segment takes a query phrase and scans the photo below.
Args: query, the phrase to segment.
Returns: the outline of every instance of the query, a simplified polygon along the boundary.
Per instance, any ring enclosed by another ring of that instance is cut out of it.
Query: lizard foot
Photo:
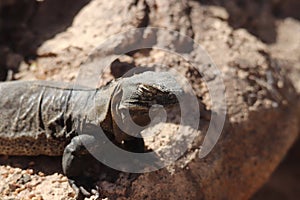
[[[89,154],[84,145],[85,144],[92,145],[95,141],[94,137],[89,135],[81,135],[74,137],[71,141],[69,145],[67,145],[64,151],[62,161],[62,166],[64,174],[68,177],[70,186],[74,189],[78,200],[84,199],[85,197],[89,197],[94,194],[98,195],[96,190],[92,188],[97,179],[97,169],[99,164],[97,160],[93,156]]]

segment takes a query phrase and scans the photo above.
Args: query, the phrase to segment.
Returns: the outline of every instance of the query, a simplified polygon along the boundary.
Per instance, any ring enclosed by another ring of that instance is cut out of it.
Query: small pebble
[[[8,195],[10,194],[10,190],[8,188],[3,191],[3,195],[9,196]]]
[[[6,172],[2,174],[1,174],[3,178],[7,178],[9,175],[10,174]]]
[[[23,184],[21,187],[16,189],[14,193],[17,194],[26,189],[26,188]]]
[[[284,86],[284,82],[282,81],[278,81],[277,84],[278,88],[283,88]]]
[[[16,183],[13,183],[8,185],[10,190],[10,191],[14,191],[18,188],[20,188],[20,185]]]
[[[31,198],[36,197],[36,195],[34,194],[30,194],[29,193],[28,198],[33,199]]]
[[[24,175],[20,175],[22,176],[16,181],[21,184],[25,184],[31,181],[32,180],[30,175],[26,174],[22,174]]]
[[[10,174],[12,174],[16,171],[12,168],[10,168],[9,171]]]
[[[43,200],[43,197],[39,195],[40,196],[33,197],[32,200]]]
[[[59,183],[66,182],[68,181],[67,177],[63,177],[59,180],[58,181]]]
[[[31,169],[28,169],[26,170],[27,174],[31,175],[35,172]]]
[[[38,175],[42,177],[44,177],[46,175],[42,172],[38,172]]]

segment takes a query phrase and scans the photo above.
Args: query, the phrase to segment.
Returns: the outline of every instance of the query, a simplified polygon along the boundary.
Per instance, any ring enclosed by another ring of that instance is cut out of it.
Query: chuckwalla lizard
[[[84,135],[78,135],[78,127],[80,122],[83,118],[88,121],[101,127],[107,136],[117,144],[144,145],[143,140],[126,134],[119,129],[115,122],[119,112],[112,112],[113,107],[118,110],[128,109],[134,121],[141,125],[148,124],[150,119],[148,113],[149,109],[154,105],[160,104],[165,107],[176,105],[178,103],[177,96],[183,92],[181,88],[173,76],[166,72],[152,72],[148,71],[125,78],[121,78],[111,82],[105,86],[93,89],[75,87],[71,84],[66,84],[43,81],[24,81],[4,82],[0,84],[0,91],[1,95],[0,100],[0,154],[5,155],[28,156],[45,155],[52,156],[63,155],[63,171],[71,181],[72,186],[78,191],[77,183],[72,180],[80,176],[85,169],[81,161],[84,150],[82,141],[87,140],[91,140],[91,137]]]

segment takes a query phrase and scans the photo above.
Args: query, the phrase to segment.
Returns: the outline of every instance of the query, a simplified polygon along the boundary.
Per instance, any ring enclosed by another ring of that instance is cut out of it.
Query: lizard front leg
[[[77,199],[85,199],[83,198],[91,196],[92,186],[96,180],[95,173],[89,171],[98,165],[98,161],[90,154],[86,148],[86,145],[90,145],[94,147],[97,147],[96,141],[94,137],[90,135],[78,135],[72,139],[70,143],[65,148],[62,159],[62,166],[64,174],[68,177],[69,183],[76,193]]]
[[[143,153],[145,150],[145,146],[144,141],[140,133],[136,133],[136,137],[129,135],[121,130],[116,123],[117,122],[113,122],[113,127],[115,138],[116,144],[123,149],[124,149],[131,152],[139,153]]]

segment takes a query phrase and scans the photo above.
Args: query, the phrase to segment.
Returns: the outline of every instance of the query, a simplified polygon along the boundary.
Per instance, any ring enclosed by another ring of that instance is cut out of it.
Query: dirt
[[[300,31],[299,1],[295,0],[240,1],[236,0],[194,1],[148,1],[144,0],[117,2],[119,1],[75,0],[71,4],[65,0],[2,0],[0,6],[0,80],[42,80],[75,81],[81,64],[86,60],[90,52],[108,37],[120,32],[133,28],[154,26],[175,30],[194,39],[204,47],[221,71],[226,86],[227,118],[221,138],[211,153],[203,159],[198,159],[199,148],[208,126],[210,116],[202,116],[199,130],[187,130],[185,137],[196,135],[196,139],[185,154],[172,165],[164,169],[149,173],[137,175],[121,173],[112,179],[101,180],[97,183],[102,198],[115,199],[277,199],[299,199],[299,175],[297,171],[299,164],[299,142],[286,154],[298,135],[298,103],[300,88],[300,35],[296,33]],[[62,174],[60,157],[14,157],[0,156],[0,199],[73,199],[75,194]],[[200,102],[202,111],[211,109],[210,96],[202,76],[186,61],[159,50],[143,50],[129,53],[109,68],[101,85],[115,77],[120,77],[127,70],[140,65],[160,70],[164,65],[164,69],[174,69],[189,80]],[[164,149],[164,144],[175,143],[178,124],[164,124],[159,132],[160,137],[145,142],[148,147],[154,149]],[[160,34],[157,43],[163,46],[165,41],[177,40]],[[189,56],[201,61],[201,56],[191,52]],[[273,172],[280,162],[279,168]]]

